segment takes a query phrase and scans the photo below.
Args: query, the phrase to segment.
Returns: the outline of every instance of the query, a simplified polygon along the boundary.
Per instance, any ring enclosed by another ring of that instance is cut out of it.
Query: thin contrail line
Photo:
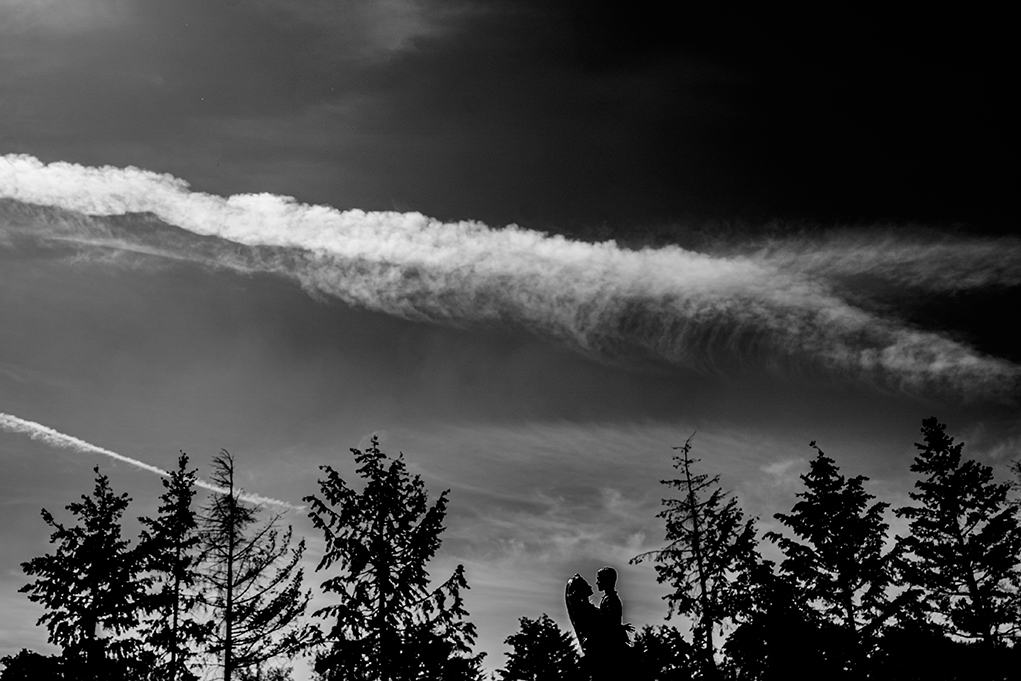
[[[124,462],[141,469],[167,477],[171,475],[168,471],[147,463],[92,444],[78,438],[62,433],[44,425],[9,414],[0,412],[0,429],[12,433],[23,434],[34,440],[44,443],[52,447],[72,450],[82,453],[97,453]],[[250,503],[275,505],[293,510],[303,510],[305,506],[296,506],[284,501],[259,495],[241,492],[239,498]],[[196,486],[219,494],[228,494],[229,490],[197,478]]]

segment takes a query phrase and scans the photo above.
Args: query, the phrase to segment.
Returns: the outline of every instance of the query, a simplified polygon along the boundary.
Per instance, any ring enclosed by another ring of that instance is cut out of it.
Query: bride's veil
[[[583,651],[587,652],[587,645],[592,638],[592,629],[595,624],[593,617],[595,608],[588,599],[593,593],[592,588],[582,576],[577,573],[568,580],[565,590],[565,599],[569,617]]]

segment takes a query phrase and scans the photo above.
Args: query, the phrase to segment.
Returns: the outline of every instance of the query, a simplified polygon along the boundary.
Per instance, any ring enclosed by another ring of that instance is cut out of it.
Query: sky
[[[627,621],[661,624],[667,612],[653,567],[627,561],[665,543],[659,512],[674,450],[693,434],[693,452],[767,532],[793,503],[815,439],[847,475],[867,475],[869,491],[896,506],[908,503],[911,461],[922,418],[935,415],[1002,479],[1021,452],[1021,354],[1010,328],[1021,298],[1021,243],[1016,226],[1016,111],[1007,102],[1015,77],[1006,20],[991,14],[892,14],[666,11],[651,2],[176,0],[0,0],[0,497],[0,655],[27,648],[49,652],[38,608],[16,590],[27,582],[19,564],[50,549],[42,507],[68,521],[65,505],[90,492],[95,465],[132,498],[125,532],[156,508],[161,476],[185,450],[204,477],[221,447],[234,453],[244,487],[308,540],[307,582],[318,591],[314,566],[324,545],[299,507],[326,463],[354,481],[351,449],[378,435],[384,452],[402,455],[433,496],[451,490],[446,530],[431,573],[439,582],[464,563],[470,588],[466,601],[489,670],[500,667],[519,618],[548,614],[567,628],[561,593],[569,576],[616,566]]]

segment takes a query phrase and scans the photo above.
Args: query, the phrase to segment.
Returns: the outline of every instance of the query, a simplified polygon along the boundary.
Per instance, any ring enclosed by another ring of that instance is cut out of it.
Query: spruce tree
[[[679,478],[660,481],[679,493],[678,497],[663,500],[664,509],[656,516],[665,519],[667,547],[641,554],[631,560],[632,564],[653,560],[659,583],[670,583],[674,590],[664,598],[668,601],[668,619],[675,613],[692,617],[695,648],[705,674],[710,678],[718,678],[714,630],[733,620],[748,602],[742,574],[757,560],[754,521],[746,519],[735,498],[721,488],[718,475],[712,477],[692,471],[698,460],[691,458],[691,437],[682,446],[673,448],[682,453],[673,457],[673,467],[681,472]]]
[[[316,572],[336,570],[321,583],[324,594],[333,594],[337,602],[319,609],[313,615],[332,621],[325,635],[325,648],[318,656],[314,667],[323,679],[382,681],[478,679],[481,654],[470,654],[477,633],[463,606],[461,591],[468,588],[463,567],[459,564],[450,577],[435,589],[431,589],[427,566],[441,544],[448,492],[443,492],[431,506],[420,475],[410,476],[402,456],[392,459],[382,452],[375,436],[367,450],[351,449],[365,488],[357,493],[331,466],[320,467],[327,477],[318,481],[322,496],[306,496],[313,525],[324,534],[326,547]]]
[[[506,654],[507,659],[505,667],[497,672],[501,681],[583,681],[585,677],[581,669],[581,659],[568,633],[561,630],[557,624],[544,613],[539,619],[520,618],[520,627],[518,632],[508,637],[504,642],[513,649]]]
[[[775,514],[793,532],[796,539],[771,531],[765,537],[776,542],[786,555],[780,569],[796,586],[801,598],[821,616],[821,622],[837,626],[831,637],[833,655],[843,648],[844,667],[851,677],[863,677],[867,660],[891,614],[888,590],[893,582],[892,563],[893,553],[883,551],[889,527],[882,516],[889,504],[882,502],[871,503],[876,498],[864,489],[865,475],[846,479],[840,474],[834,460],[828,457],[812,442],[817,455],[811,462],[809,472],[800,477],[806,486],[790,514]]]
[[[36,624],[46,624],[49,642],[63,648],[65,678],[86,679],[110,679],[122,677],[139,650],[133,638],[123,636],[137,625],[144,599],[144,582],[139,572],[139,563],[129,541],[122,539],[121,518],[130,501],[127,494],[114,494],[107,478],[95,466],[95,486],[91,496],[82,495],[80,503],[72,503],[65,507],[78,519],[77,525],[67,527],[60,523],[46,509],[41,510],[44,521],[54,529],[49,542],[55,545],[55,553],[34,558],[22,564],[23,572],[37,579],[19,590],[47,610]]]
[[[188,471],[188,456],[182,452],[178,459],[178,467],[163,482],[164,490],[156,519],[140,518],[143,527],[137,551],[144,568],[150,575],[151,589],[146,606],[148,614],[141,628],[141,635],[147,646],[156,656],[149,674],[153,680],[182,681],[198,678],[189,669],[189,664],[195,653],[196,645],[205,640],[209,632],[208,622],[204,622],[198,611],[201,600],[198,591],[201,575],[199,571],[199,550],[202,539],[192,503],[195,492],[196,471]]]
[[[280,531],[278,514],[260,525],[255,524],[260,508],[240,500],[241,492],[235,481],[233,456],[224,449],[213,461],[213,482],[227,492],[214,494],[200,521],[200,528],[203,538],[203,603],[212,611],[214,625],[206,651],[219,659],[224,681],[231,681],[236,671],[256,669],[270,660],[281,656],[290,657],[303,649],[311,639],[313,630],[300,622],[312,594],[302,590],[303,570],[297,566],[306,547],[303,540],[291,549],[292,530]]]
[[[906,583],[923,594],[922,602],[931,618],[951,634],[979,641],[989,648],[1017,639],[1021,625],[1018,596],[1021,585],[1021,522],[1018,503],[1009,498],[1010,483],[994,483],[992,469],[973,460],[965,460],[962,454],[964,443],[957,443],[945,431],[946,426],[933,417],[923,420],[922,427],[923,442],[915,444],[918,451],[910,470],[921,476],[909,496],[917,504],[895,510],[896,515],[910,520],[910,535],[899,540],[904,554],[899,566]]]

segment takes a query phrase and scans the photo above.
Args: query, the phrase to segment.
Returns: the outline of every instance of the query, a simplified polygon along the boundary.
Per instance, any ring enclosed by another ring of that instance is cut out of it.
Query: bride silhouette
[[[601,619],[598,610],[589,600],[593,593],[591,586],[580,574],[576,573],[568,580],[565,591],[565,598],[569,617],[586,661],[597,655],[602,643],[600,629]]]

